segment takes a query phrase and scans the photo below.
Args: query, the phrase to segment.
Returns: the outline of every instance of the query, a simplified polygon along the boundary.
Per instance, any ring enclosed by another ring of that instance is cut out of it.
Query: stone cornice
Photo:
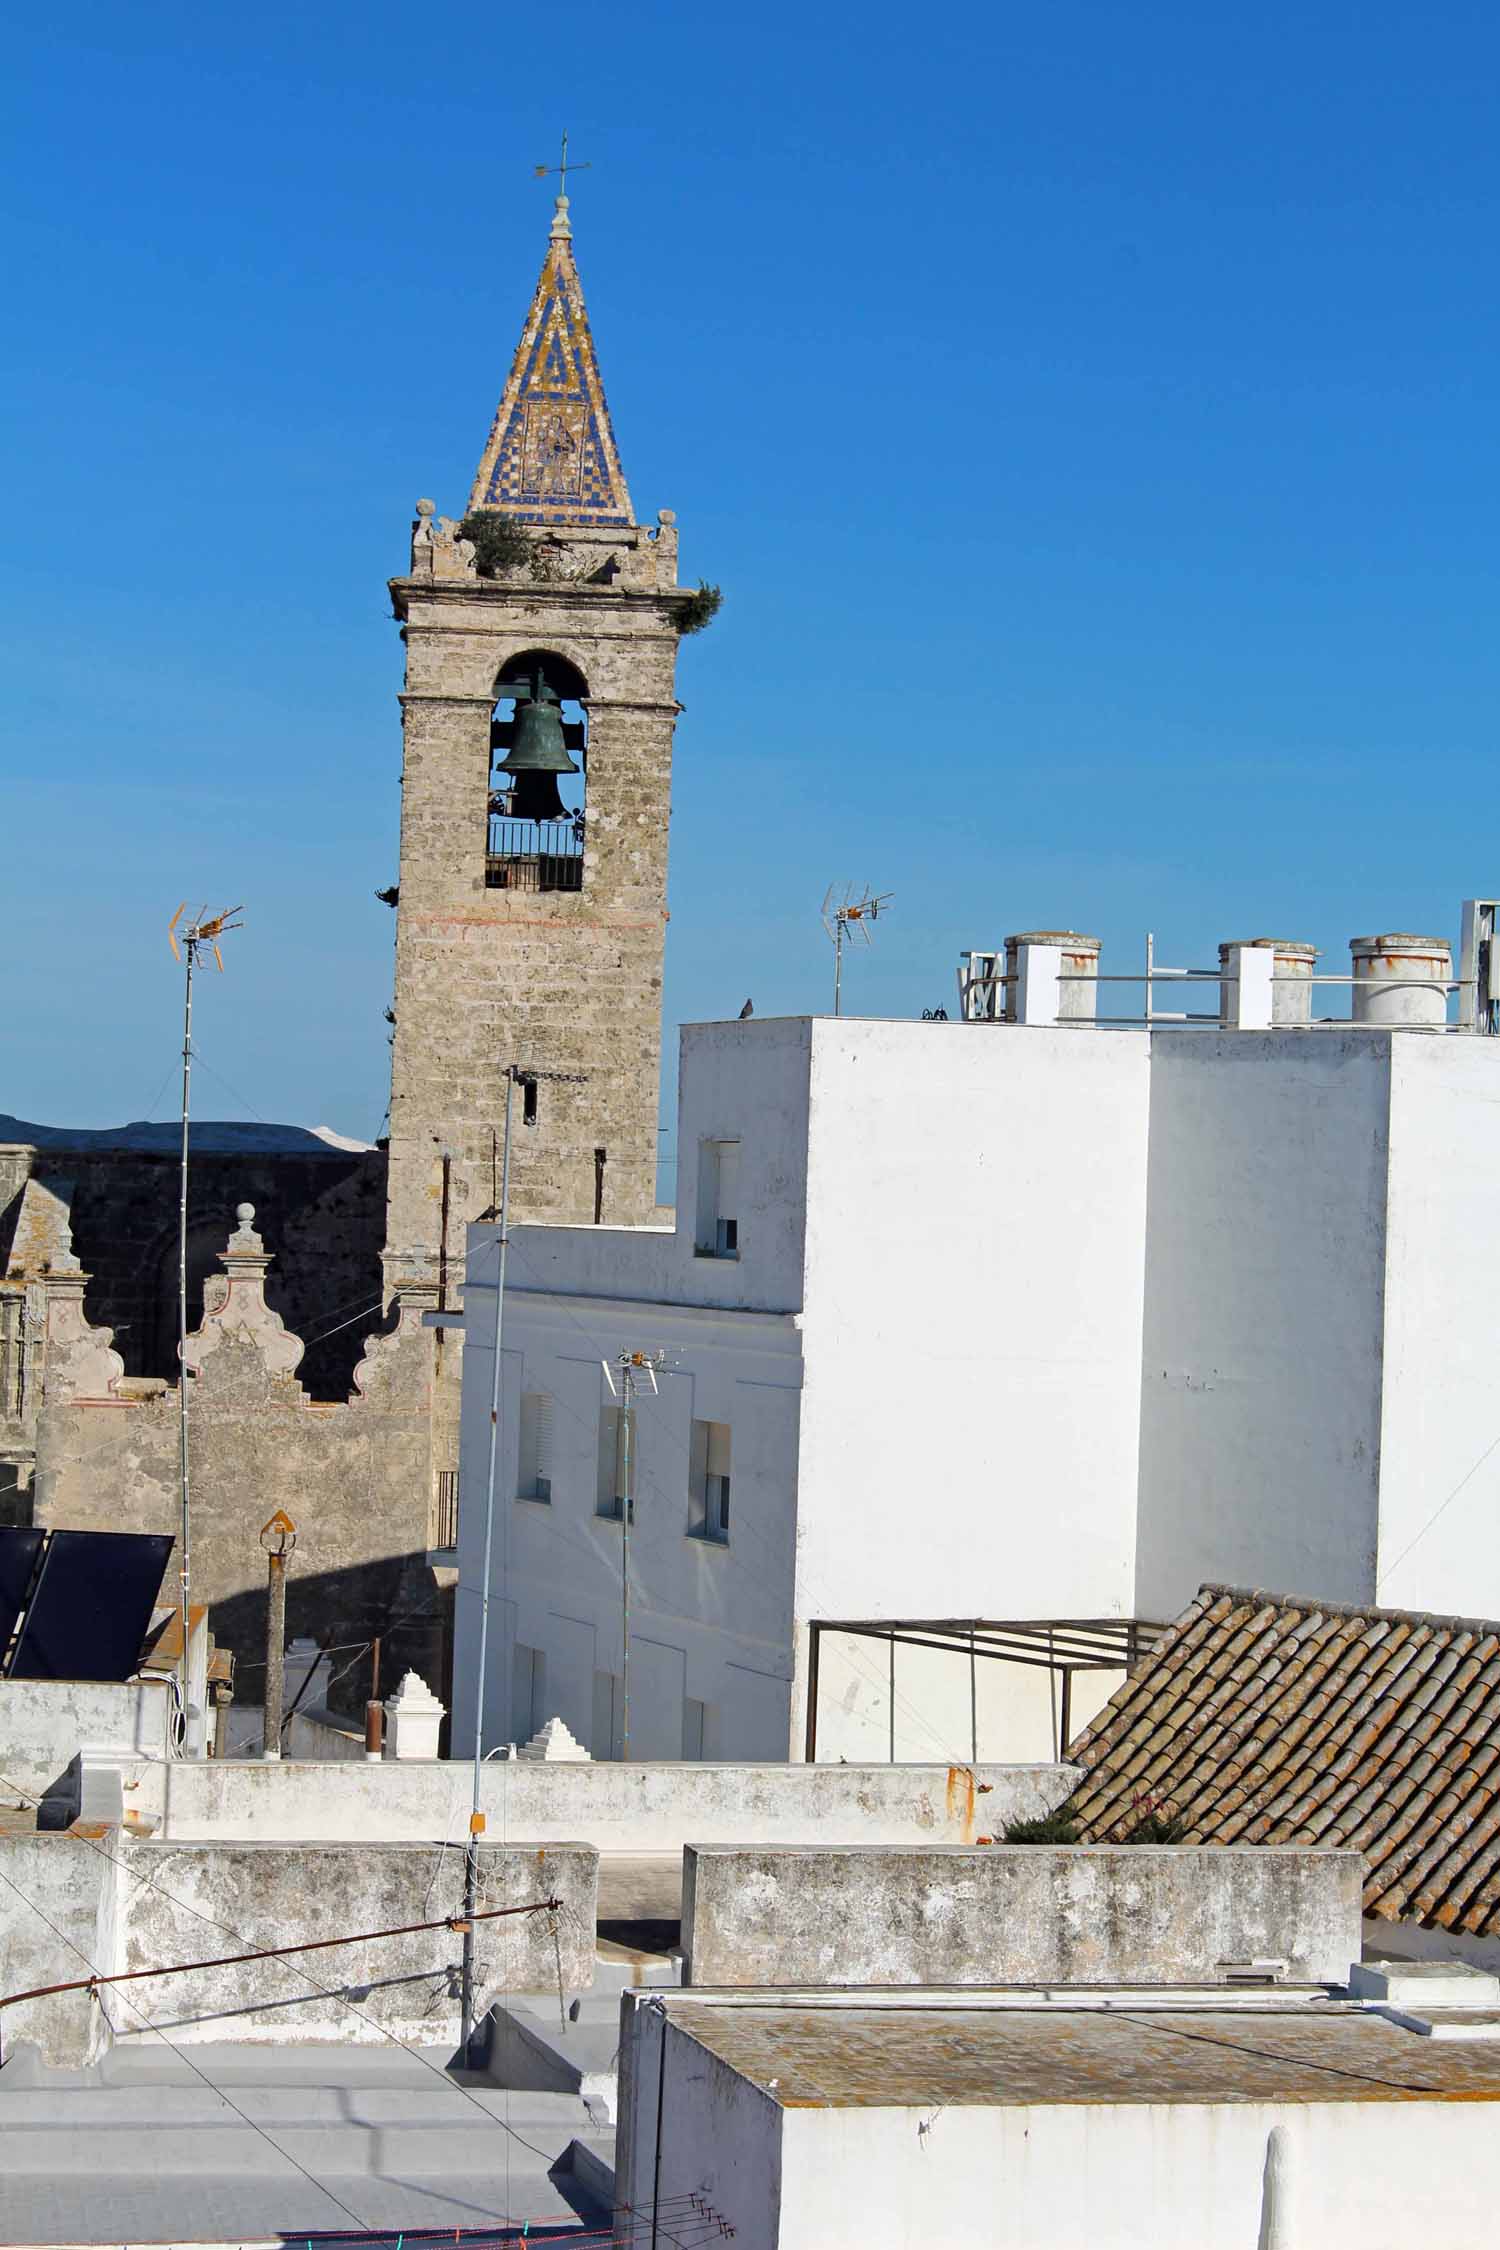
[[[634,589],[566,581],[533,581],[524,585],[473,579],[420,579],[407,576],[387,581],[395,616],[406,622],[413,599],[445,608],[468,604],[535,610],[581,605],[588,609],[627,615],[655,608],[668,613],[665,623],[670,631],[670,609],[687,601],[696,589],[685,587]]]

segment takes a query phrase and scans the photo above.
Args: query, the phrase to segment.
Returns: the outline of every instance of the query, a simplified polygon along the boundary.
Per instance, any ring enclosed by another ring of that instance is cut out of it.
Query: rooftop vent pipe
[[[1447,985],[1452,976],[1451,951],[1447,940],[1404,933],[1390,933],[1350,939],[1353,979],[1353,1022],[1411,1028],[1443,1029],[1447,1021]]]

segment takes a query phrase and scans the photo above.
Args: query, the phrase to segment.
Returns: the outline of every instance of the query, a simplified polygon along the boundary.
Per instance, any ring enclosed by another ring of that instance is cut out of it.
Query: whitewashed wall
[[[819,1021],[814,1026],[808,1207],[799,1616],[1026,1617],[1128,1614],[1132,1595],[1149,1076],[1148,1040],[1130,1031]]]
[[[1500,1134],[1500,1042],[1407,1036],[1392,1041],[1388,1244],[1380,1440],[1378,1600],[1383,1604],[1470,1615],[1500,1616]]]
[[[1367,1033],[1157,1033],[1153,1045],[1140,1466],[1139,1615],[1169,1619],[1207,1579],[1359,1602],[1374,1599],[1376,1487],[1380,1473],[1381,1337],[1390,1038]]]
[[[633,1556],[634,1754],[667,1757],[705,1758],[800,1756],[808,1619],[1171,1617],[1206,1579],[1337,1599],[1500,1613],[1500,1445],[1493,1445],[1489,1296],[1500,1259],[1500,1182],[1490,1158],[1500,1044],[1406,1033],[1233,1033],[915,1024],[823,1019],[693,1027],[682,1038],[679,1211],[676,1229],[517,1228],[510,1270],[487,1743],[522,1736],[553,1710],[602,1755],[614,1747],[620,1652],[619,1528],[594,1516],[601,1359],[633,1346],[668,1351],[662,1398],[639,1407],[640,1492]],[[493,1230],[474,1230],[466,1366],[455,1748],[472,1741],[473,1633],[493,1322]],[[825,1640],[817,1753],[825,1760],[889,1755],[893,1709],[884,1650]],[[896,1757],[960,1759],[973,1753],[966,1660],[899,1653],[894,1713]],[[1057,1719],[1046,1674],[981,1667],[978,1754],[1022,1759],[1055,1756]],[[728,1421],[734,1438],[731,1540],[722,1550],[687,1538],[688,1437],[693,1418]],[[740,1141],[740,1257],[697,1255],[699,1151],[724,1137]],[[522,1388],[556,1396],[552,1507],[517,1501],[514,1433]],[[1076,1723],[1114,1684],[1104,1676],[1075,1684]]]

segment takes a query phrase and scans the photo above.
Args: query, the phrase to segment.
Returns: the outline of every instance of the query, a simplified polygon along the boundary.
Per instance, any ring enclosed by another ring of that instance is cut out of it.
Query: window
[[[731,1435],[728,1424],[694,1420],[692,1427],[690,1482],[689,1536],[717,1543],[728,1543],[729,1534]]]
[[[734,1258],[739,1256],[739,1168],[740,1146],[739,1140],[716,1140],[703,1143],[700,1169],[698,1249],[701,1255]]]
[[[686,1697],[684,1701],[682,1758],[686,1761],[703,1761],[707,1755],[707,1707],[704,1702]]]
[[[618,1522],[623,1513],[620,1495],[626,1472],[626,1431],[624,1427],[624,1409],[616,1405],[601,1406],[599,1430],[596,1515]],[[634,1444],[634,1411],[630,1415],[629,1443]],[[632,1500],[630,1522],[635,1523],[635,1508]]]
[[[551,1476],[552,1398],[543,1391],[522,1394],[520,1406],[517,1497],[547,1504],[551,1499]]]

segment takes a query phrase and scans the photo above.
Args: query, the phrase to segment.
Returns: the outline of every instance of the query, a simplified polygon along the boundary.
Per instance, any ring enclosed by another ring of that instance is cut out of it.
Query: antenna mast
[[[220,974],[224,968],[218,938],[243,925],[230,918],[243,910],[238,906],[210,916],[204,906],[184,929],[177,928],[187,908],[184,900],[167,926],[172,955],[185,966],[178,1262],[180,1549],[181,1686],[184,1748],[189,1734],[189,1652],[190,1504],[187,1341],[187,1246],[191,1043],[193,980],[200,952],[210,951]]]
[[[641,1382],[647,1383],[653,1396],[659,1395],[658,1373],[666,1363],[663,1349],[651,1354],[638,1350],[621,1352],[614,1363],[619,1373],[618,1386],[608,1361],[601,1361],[605,1382],[621,1402],[616,1427],[614,1494],[622,1530],[622,1710],[621,1761],[630,1761],[630,1582],[629,1539],[635,1492],[635,1430],[634,1399]]]
[[[882,909],[889,909],[894,893],[874,894],[867,888],[856,897],[852,884],[845,884],[842,902],[835,904],[836,885],[831,885],[825,895],[821,911],[823,925],[835,949],[834,1015],[841,1015],[841,989],[843,956],[846,943],[858,938],[868,946],[872,943],[871,924],[877,920]]]

